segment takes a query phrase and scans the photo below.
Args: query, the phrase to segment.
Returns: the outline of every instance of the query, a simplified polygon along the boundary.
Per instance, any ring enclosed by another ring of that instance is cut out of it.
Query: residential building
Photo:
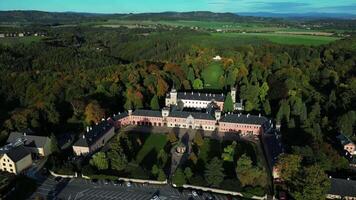
[[[36,156],[44,157],[50,155],[51,153],[51,141],[49,137],[45,136],[41,136],[33,135],[33,132],[30,130],[26,130],[22,132],[11,132],[8,138],[7,143],[13,143],[20,139],[24,140],[24,147],[26,147],[30,152]]]
[[[345,151],[346,151],[351,155],[356,155],[356,146],[349,138],[342,134],[341,134],[337,136],[337,138]]]
[[[32,161],[31,152],[25,147],[22,144],[19,143],[15,144],[9,144],[1,148],[0,149],[0,170],[15,174],[19,174],[24,170],[28,168],[32,165]]]
[[[5,34],[4,33],[0,33],[0,38],[4,38],[5,36]]]
[[[104,119],[93,127],[87,127],[86,131],[73,146],[73,150],[75,154],[77,156],[89,154],[104,146],[114,135],[115,134],[113,121],[110,117],[109,119],[105,120]]]
[[[330,178],[331,184],[331,186],[327,194],[327,199],[337,199],[352,200],[356,200],[356,181],[352,180],[335,178]]]

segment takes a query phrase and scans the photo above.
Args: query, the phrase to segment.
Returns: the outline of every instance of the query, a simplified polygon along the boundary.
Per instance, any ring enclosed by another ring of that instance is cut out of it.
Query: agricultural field
[[[7,45],[21,44],[25,44],[27,45],[32,43],[33,42],[37,42],[43,39],[41,38],[43,37],[27,36],[25,37],[14,37],[0,38],[0,44]]]

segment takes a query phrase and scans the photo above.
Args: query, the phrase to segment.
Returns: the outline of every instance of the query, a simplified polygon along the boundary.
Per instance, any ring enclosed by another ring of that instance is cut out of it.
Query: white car
[[[156,195],[155,195],[149,200],[160,200],[160,198]]]
[[[192,191],[192,195],[195,197],[198,197],[199,196],[196,191]]]
[[[129,187],[131,187],[131,183],[130,182],[126,182],[126,186]]]

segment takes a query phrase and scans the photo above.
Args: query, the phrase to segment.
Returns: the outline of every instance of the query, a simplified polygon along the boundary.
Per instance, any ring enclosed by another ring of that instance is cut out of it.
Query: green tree
[[[174,143],[178,141],[178,138],[177,138],[175,133],[172,131],[170,131],[167,136],[167,139],[172,143]]]
[[[103,152],[98,152],[93,155],[91,160],[90,161],[90,165],[91,165],[95,167],[100,170],[104,170],[108,169],[109,165],[109,163],[105,153]]]
[[[151,100],[150,105],[150,106],[152,110],[159,110],[160,109],[158,97],[157,97],[155,94]]]
[[[116,150],[111,150],[107,153],[107,157],[110,159],[110,163],[111,169],[120,171],[124,170],[127,166],[128,162],[126,156],[122,152],[114,151]]]
[[[185,177],[189,180],[193,175],[193,173],[190,167],[186,167],[184,170]]]
[[[193,83],[193,88],[197,90],[203,89],[203,82],[199,79],[195,79]]]
[[[224,148],[224,152],[222,154],[222,156],[221,156],[224,161],[227,161],[232,162],[234,160],[235,150],[237,144],[236,141],[233,141],[233,143]]]
[[[193,83],[195,79],[194,69],[191,67],[190,66],[188,70],[187,79],[191,82],[189,83]]]
[[[151,171],[151,173],[155,176],[157,176],[159,172],[160,169],[159,169],[157,165],[153,165]]]
[[[293,185],[292,194],[293,197],[297,200],[324,200],[327,193],[330,188],[330,180],[320,166],[314,165],[313,166],[307,167],[299,174],[297,179],[288,185]]]
[[[85,120],[87,124],[93,123],[97,123],[101,121],[101,118],[105,117],[105,112],[101,107],[97,101],[92,101],[86,106],[85,111]]]
[[[302,157],[298,155],[290,154],[281,154],[278,158],[278,163],[277,161],[276,167],[278,170],[281,178],[284,180],[288,181],[292,181],[300,169],[301,165]]]
[[[57,152],[59,152],[59,149],[57,139],[53,133],[52,132],[50,137],[51,145],[51,151],[52,153]]]
[[[157,180],[160,181],[165,181],[166,179],[166,175],[163,170],[164,169],[159,169],[158,174]]]
[[[251,158],[249,157],[245,154],[243,154],[238,160],[236,166],[236,173],[238,178],[242,185],[243,186],[248,186],[246,185],[254,186],[259,185],[263,187],[267,184],[267,175],[265,171],[257,167],[253,166]]]
[[[233,101],[231,95],[231,93],[228,93],[225,99],[224,104],[223,111],[226,112],[232,112],[234,109]]]
[[[260,99],[262,102],[265,101],[265,97],[267,96],[269,90],[269,86],[268,86],[267,82],[264,82],[259,89],[259,95]]]
[[[172,178],[172,182],[178,187],[180,187],[184,185],[185,183],[186,185],[186,181],[185,176],[182,170],[183,169],[178,168],[174,174]]]
[[[205,179],[209,185],[214,186],[212,187],[217,187],[221,184],[224,179],[225,175],[224,172],[223,163],[219,158],[215,157],[206,165],[205,174]]]
[[[158,162],[159,166],[164,167],[166,165],[168,158],[168,156],[164,149],[161,149],[158,154],[157,157]]]
[[[204,140],[200,132],[196,132],[195,135],[194,139],[193,140],[193,141],[196,145],[201,146],[204,144]]]

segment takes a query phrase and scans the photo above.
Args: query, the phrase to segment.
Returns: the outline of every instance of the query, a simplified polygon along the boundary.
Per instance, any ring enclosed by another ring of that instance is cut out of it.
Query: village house
[[[114,135],[115,131],[114,130],[114,126],[111,119],[104,120],[104,119],[94,127],[87,127],[86,131],[73,146],[73,150],[75,154],[77,156],[89,154],[104,146]]]
[[[345,151],[346,151],[351,155],[356,155],[356,146],[349,138],[342,134],[341,134],[337,136],[337,138]]]
[[[50,155],[51,153],[51,141],[49,137],[45,136],[41,136],[33,135],[33,132],[29,130],[25,130],[27,131],[19,132],[11,132],[7,140],[7,143],[14,143],[20,139],[24,142],[24,147],[28,149],[34,156],[44,157]]]
[[[0,170],[15,174],[19,174],[32,165],[32,161],[31,152],[21,144],[17,143],[18,144],[9,144],[1,148],[0,149]]]

